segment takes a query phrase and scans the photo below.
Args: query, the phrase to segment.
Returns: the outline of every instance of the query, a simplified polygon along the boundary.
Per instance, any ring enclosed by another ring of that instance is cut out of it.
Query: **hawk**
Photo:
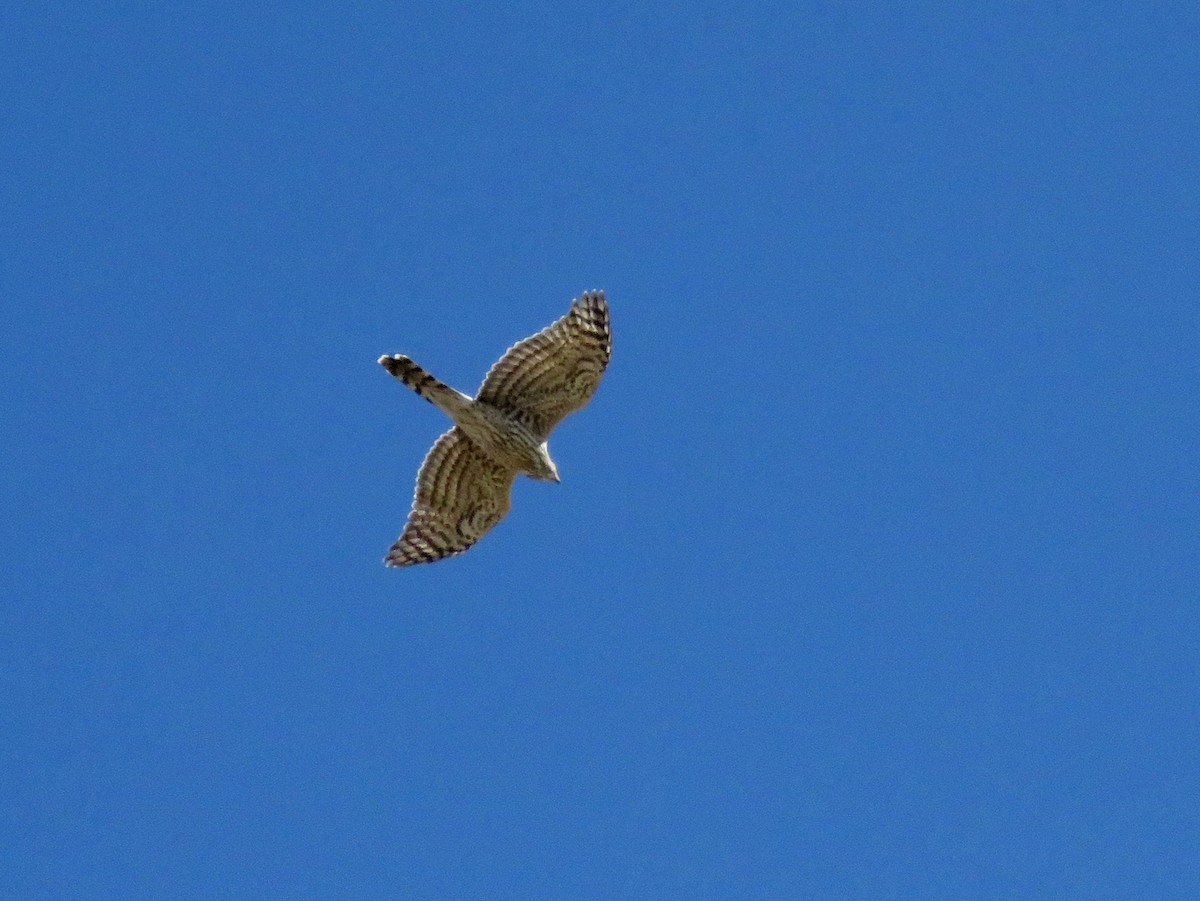
[[[559,482],[558,470],[546,447],[549,433],[564,417],[584,406],[593,395],[609,361],[611,350],[609,310],[603,291],[589,291],[574,300],[567,314],[540,332],[510,347],[488,372],[474,399],[443,383],[404,355],[381,356],[378,361],[388,372],[446,413],[455,425],[437,439],[419,469],[413,505],[402,534],[383,559],[387,566],[397,567],[435,561],[467,550],[502,519],[509,509],[512,483],[520,472],[535,479]]]

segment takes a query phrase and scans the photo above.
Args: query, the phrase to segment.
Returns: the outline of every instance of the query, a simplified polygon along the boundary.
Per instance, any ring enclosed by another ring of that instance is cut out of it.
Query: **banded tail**
[[[381,356],[378,361],[389,373],[408,386],[418,394],[453,417],[455,411],[460,410],[471,403],[472,399],[437,379],[408,357],[399,354]]]

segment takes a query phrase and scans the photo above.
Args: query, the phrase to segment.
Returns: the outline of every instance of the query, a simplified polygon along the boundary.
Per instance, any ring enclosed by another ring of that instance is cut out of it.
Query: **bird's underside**
[[[536,478],[557,480],[557,472],[544,444],[553,428],[566,416],[585,405],[594,393],[611,355],[611,335],[608,308],[603,291],[591,291],[574,300],[568,314],[536,334],[510,347],[488,372],[475,399],[463,394],[436,379],[405,355],[383,356],[378,362],[400,380],[448,414],[456,425],[437,439],[419,469],[413,505],[404,529],[384,559],[389,567],[431,562],[467,550],[508,513],[512,483],[520,472]]]

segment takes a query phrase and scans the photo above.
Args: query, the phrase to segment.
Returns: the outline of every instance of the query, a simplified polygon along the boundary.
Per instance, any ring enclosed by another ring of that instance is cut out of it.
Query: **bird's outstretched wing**
[[[502,468],[480,451],[459,427],[454,427],[438,438],[420,467],[413,505],[403,532],[390,549],[384,561],[386,565],[396,567],[430,562],[465,551],[501,520],[510,508],[510,492],[516,473]]]
[[[543,330],[509,348],[487,373],[476,399],[492,404],[521,421],[543,441],[564,417],[585,405],[596,389],[610,359],[611,337],[608,306],[603,291],[584,292],[567,314]]]

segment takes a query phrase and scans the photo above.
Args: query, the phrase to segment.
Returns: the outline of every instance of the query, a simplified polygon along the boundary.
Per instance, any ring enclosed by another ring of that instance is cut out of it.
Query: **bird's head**
[[[529,473],[533,478],[545,481],[559,482],[560,478],[556,465],[549,454],[547,444],[543,442],[539,447],[539,451],[534,469]]]

